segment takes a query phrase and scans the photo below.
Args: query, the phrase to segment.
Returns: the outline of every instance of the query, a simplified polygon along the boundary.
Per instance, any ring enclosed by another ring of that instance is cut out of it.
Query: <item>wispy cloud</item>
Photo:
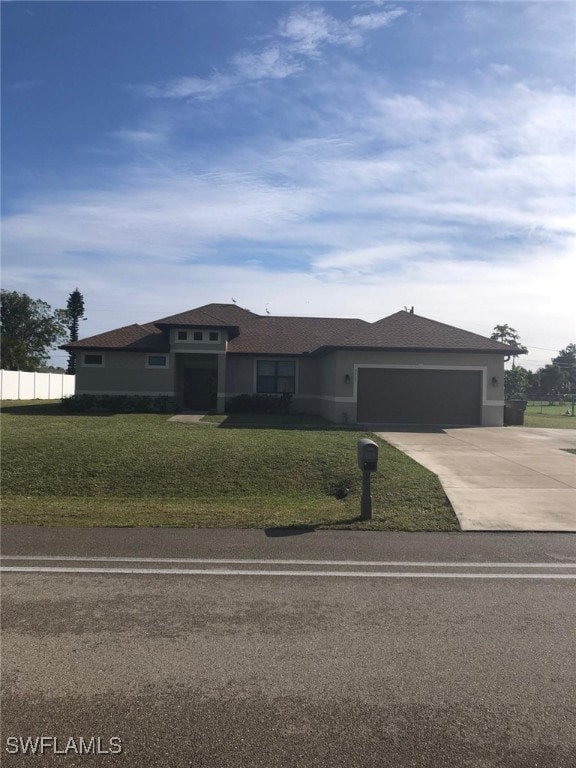
[[[162,142],[166,139],[165,132],[153,130],[121,129],[113,131],[108,134],[111,138],[116,139],[131,145],[142,147],[150,147]]]
[[[141,92],[151,97],[133,123],[123,114],[117,130],[106,133],[106,152],[114,139],[114,164],[66,187],[60,175],[57,190],[44,195],[39,184],[18,199],[17,214],[4,217],[4,269],[15,290],[34,290],[49,301],[68,292],[71,278],[99,306],[114,307],[114,315],[91,316],[90,333],[134,321],[142,322],[211,300],[226,301],[237,295],[242,304],[262,313],[268,301],[274,314],[352,315],[374,320],[405,305],[416,305],[416,312],[484,333],[503,321],[519,329],[527,346],[565,346],[573,336],[573,301],[575,236],[573,159],[575,143],[576,103],[563,68],[561,78],[526,76],[526,49],[514,59],[506,42],[480,57],[470,56],[468,72],[456,77],[445,67],[431,68],[426,81],[420,62],[400,78],[379,63],[378,50],[357,56],[374,31],[395,23],[405,11],[373,3],[331,12],[318,5],[292,7],[269,34],[216,62],[220,68],[206,78],[193,74],[145,86]],[[241,93],[242,113],[230,91],[259,82],[266,87],[266,99],[249,91]],[[280,81],[302,77],[292,87],[273,87]],[[498,32],[498,19],[490,24],[488,41]],[[416,21],[406,33],[413,45]],[[436,35],[431,49],[447,43]],[[496,4],[501,15],[510,4]]]
[[[213,99],[230,90],[249,83],[287,78],[305,69],[308,61],[320,59],[329,46],[363,47],[370,32],[390,25],[397,19],[406,13],[405,9],[396,8],[388,10],[355,15],[344,21],[331,15],[322,7],[296,7],[279,21],[275,34],[271,35],[271,41],[259,50],[242,50],[230,59],[226,68],[207,77],[183,76],[166,82],[133,87],[134,91],[150,98],[177,99],[192,98],[203,100]]]
[[[13,93],[25,93],[34,90],[43,84],[40,80],[21,80],[15,82],[9,83],[4,86],[4,93],[8,94]]]
[[[267,262],[273,270],[277,243],[303,267],[318,274],[362,272],[376,274],[382,269],[404,269],[409,262],[432,257],[475,259],[491,263],[524,258],[525,254],[546,245],[559,251],[575,229],[571,158],[576,109],[570,94],[536,92],[512,87],[484,96],[457,91],[440,99],[427,93],[382,95],[368,89],[363,102],[368,105],[353,128],[337,137],[261,141],[240,146],[206,160],[167,145],[150,160],[134,161],[121,173],[122,181],[115,189],[63,192],[55,198],[30,201],[26,212],[5,219],[4,240],[32,266],[40,254],[97,252],[122,258],[134,254],[153,261],[157,256],[177,262],[218,258],[219,250],[267,250]],[[155,131],[121,131],[122,139],[147,148],[156,139]],[[514,114],[514,125],[505,125],[508,114]]]

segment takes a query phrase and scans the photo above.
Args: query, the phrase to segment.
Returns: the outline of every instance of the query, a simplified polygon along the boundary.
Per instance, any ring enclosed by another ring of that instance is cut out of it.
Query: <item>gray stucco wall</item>
[[[322,378],[323,394],[321,414],[332,421],[356,423],[356,416],[358,368],[362,366],[377,367],[441,368],[447,370],[453,368],[462,368],[482,371],[482,426],[502,426],[504,395],[504,363],[502,355],[450,353],[384,352],[337,351],[323,358]],[[491,383],[494,376],[497,382],[495,386]]]
[[[503,417],[504,385],[504,364],[502,355],[449,353],[389,352],[338,351],[321,358],[297,358],[297,390],[293,400],[293,410],[308,413],[317,413],[332,421],[339,423],[357,423],[357,391],[358,369],[363,366],[374,367],[440,368],[447,370],[457,368],[477,370],[482,373],[482,424],[486,426],[501,426]],[[256,370],[256,360],[262,357],[228,355],[226,363],[226,397],[255,392]],[[492,384],[493,376],[497,381],[496,385]]]
[[[336,351],[322,358],[306,357],[294,358],[241,355],[219,355],[218,408],[222,410],[225,399],[241,394],[254,394],[256,386],[256,360],[261,359],[294,359],[296,363],[296,391],[293,401],[293,411],[319,414],[332,421],[340,423],[355,423],[357,414],[357,391],[358,369],[362,366],[425,368],[464,368],[482,371],[482,425],[487,426],[501,426],[503,417],[504,387],[504,364],[502,355],[443,353]],[[168,354],[168,369],[146,368],[146,354],[141,352],[115,352],[105,351],[103,367],[86,367],[83,363],[83,353],[79,353],[76,380],[76,393],[91,393],[175,395],[175,353]],[[207,344],[202,346],[202,352],[214,351]]]
[[[94,351],[94,354],[104,354],[104,365],[100,367],[85,366],[84,361],[84,352],[80,353],[77,358],[76,383],[76,393],[117,394],[141,394],[174,396],[174,363],[173,356],[168,354],[168,368],[146,368],[147,353],[139,352]]]

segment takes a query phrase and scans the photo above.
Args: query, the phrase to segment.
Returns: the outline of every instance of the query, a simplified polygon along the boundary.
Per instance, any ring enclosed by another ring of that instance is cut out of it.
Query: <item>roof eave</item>
[[[57,348],[68,352],[91,351],[107,351],[130,352],[148,352],[169,353],[171,348],[148,345],[150,346],[129,346],[93,345],[72,346],[70,345],[62,345]]]
[[[524,351],[513,352],[509,349],[478,348],[462,347],[400,346],[352,345],[329,345],[316,348],[311,354],[320,357],[338,351],[375,352],[401,352],[430,353],[473,354],[495,354],[507,356],[514,354],[524,354]]]

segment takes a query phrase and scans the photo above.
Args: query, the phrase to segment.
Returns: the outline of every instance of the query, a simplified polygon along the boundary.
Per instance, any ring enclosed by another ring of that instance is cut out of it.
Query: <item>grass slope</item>
[[[291,420],[278,427],[265,420],[250,428],[239,419],[212,425],[169,422],[165,415],[71,415],[62,413],[58,403],[10,403],[3,415],[3,524],[102,526],[276,527],[301,526],[395,530],[459,530],[459,525],[437,477],[391,446],[380,443],[380,470],[373,478],[374,518],[371,522],[358,522],[361,474],[356,465],[356,442],[364,433],[319,423],[307,428]],[[334,494],[344,487],[352,491],[341,501]]]

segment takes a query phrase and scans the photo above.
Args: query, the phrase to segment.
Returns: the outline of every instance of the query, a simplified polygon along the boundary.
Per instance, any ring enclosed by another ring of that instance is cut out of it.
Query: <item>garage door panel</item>
[[[358,372],[358,422],[369,423],[452,425],[479,425],[481,421],[482,376],[480,371],[383,369],[376,368],[361,368]]]

